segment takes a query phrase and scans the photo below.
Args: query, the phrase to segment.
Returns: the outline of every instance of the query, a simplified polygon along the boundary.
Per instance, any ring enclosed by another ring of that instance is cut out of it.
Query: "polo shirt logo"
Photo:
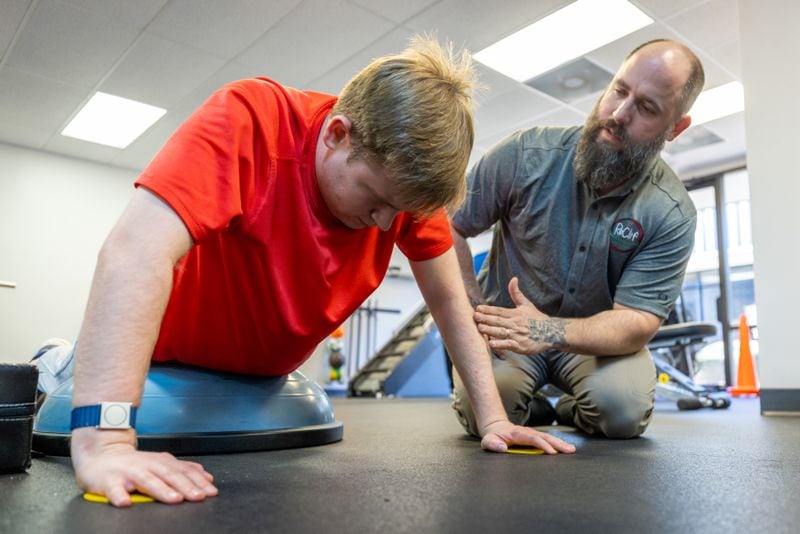
[[[636,220],[628,218],[616,220],[612,226],[610,236],[610,247],[615,250],[622,252],[627,252],[636,248],[643,238],[644,234],[641,224]]]

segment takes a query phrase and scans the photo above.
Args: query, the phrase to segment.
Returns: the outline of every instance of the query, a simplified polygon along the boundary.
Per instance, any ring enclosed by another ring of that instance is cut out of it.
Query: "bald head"
[[[637,60],[641,59],[660,60],[676,74],[681,76],[683,83],[677,105],[676,118],[686,115],[702,90],[705,82],[704,69],[698,57],[685,45],[676,41],[665,39],[656,39],[642,44],[631,51],[625,59],[625,63],[631,60],[636,56]]]
[[[672,141],[690,126],[691,118],[686,114],[703,85],[703,69],[694,54],[682,44],[672,41],[658,40],[646,43],[629,54],[587,118],[578,145],[574,162],[575,174],[596,191],[607,192],[635,176],[639,176],[660,152],[667,141]]]

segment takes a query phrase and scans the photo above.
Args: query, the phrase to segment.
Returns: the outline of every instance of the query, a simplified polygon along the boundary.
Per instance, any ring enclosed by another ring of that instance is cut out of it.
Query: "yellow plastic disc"
[[[102,495],[87,492],[83,494],[83,498],[88,501],[92,502],[101,503],[109,503],[108,498]],[[153,502],[156,500],[151,496],[138,493],[134,493],[130,495],[132,503],[146,503]]]
[[[665,384],[669,383],[670,379],[669,375],[665,373],[660,373],[658,376],[658,380],[660,384]]]
[[[538,455],[544,454],[543,450],[534,447],[516,446],[512,446],[507,449],[507,453],[517,454]]]

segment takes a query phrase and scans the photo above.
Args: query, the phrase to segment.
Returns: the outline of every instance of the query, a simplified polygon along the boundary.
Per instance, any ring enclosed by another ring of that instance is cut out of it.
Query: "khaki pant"
[[[503,404],[510,420],[516,424],[526,426],[550,425],[555,418],[559,424],[574,426],[590,434],[600,434],[612,438],[630,438],[638,436],[644,432],[652,416],[656,378],[655,368],[648,349],[644,348],[635,354],[615,357],[599,357],[552,351],[532,356],[509,353],[506,360],[493,357],[493,371]],[[460,377],[454,372],[455,396],[453,406],[461,423],[470,434],[479,435],[473,412]],[[565,392],[554,409],[543,395],[535,393],[548,382]]]

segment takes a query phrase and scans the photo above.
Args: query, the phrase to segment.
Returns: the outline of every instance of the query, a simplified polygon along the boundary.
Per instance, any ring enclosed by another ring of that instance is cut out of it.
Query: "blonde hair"
[[[387,171],[403,206],[412,213],[427,214],[440,207],[456,205],[463,200],[465,192],[465,173],[474,138],[472,107],[472,92],[476,85],[473,63],[469,54],[463,51],[457,56],[450,45],[443,47],[433,38],[417,36],[412,38],[408,48],[400,54],[376,59],[347,83],[332,111],[333,115],[342,114],[350,119],[353,148],[350,158],[361,158],[380,165]]]

